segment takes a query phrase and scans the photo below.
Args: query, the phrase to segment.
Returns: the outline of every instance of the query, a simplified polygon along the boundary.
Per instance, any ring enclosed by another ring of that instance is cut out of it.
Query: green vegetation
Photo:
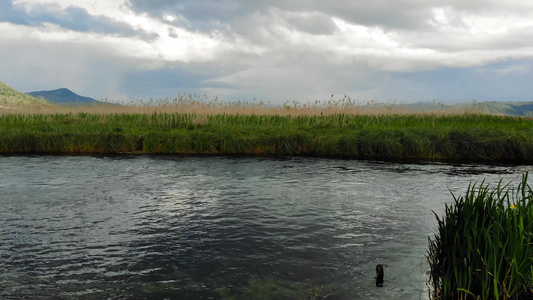
[[[445,207],[445,215],[442,219],[437,216],[438,224],[438,231],[434,238],[429,240],[428,258],[430,266],[430,279],[435,299],[530,299],[533,295],[533,191],[527,183],[527,172],[518,187],[514,190],[511,186],[499,184],[494,190],[482,182],[478,187],[474,184],[469,187],[465,196],[457,198],[454,195],[454,203]]]
[[[0,106],[29,106],[27,105],[36,106],[46,106],[51,105],[47,101],[30,96],[20,92],[8,86],[1,82],[0,83]]]
[[[409,115],[355,116],[341,115],[307,116],[170,114],[162,113],[144,114],[68,114],[14,114],[0,115],[0,153],[51,152],[56,153],[141,153],[182,154],[267,154],[342,157],[365,159],[432,159],[529,162],[533,162],[533,121],[521,118],[475,115],[446,116],[424,115]]]

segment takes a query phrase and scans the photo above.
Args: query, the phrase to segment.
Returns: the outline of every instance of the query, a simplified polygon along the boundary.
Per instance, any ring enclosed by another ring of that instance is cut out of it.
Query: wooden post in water
[[[379,264],[377,265],[376,266],[376,277],[375,275],[376,281],[376,287],[383,287],[384,275],[384,269],[385,265]]]

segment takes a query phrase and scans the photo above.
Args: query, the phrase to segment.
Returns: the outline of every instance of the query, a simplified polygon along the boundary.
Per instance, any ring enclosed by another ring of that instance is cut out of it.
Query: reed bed
[[[445,206],[445,215],[441,218],[437,216],[438,230],[434,238],[429,239],[428,259],[430,266],[430,280],[434,299],[533,299],[533,192],[528,183],[528,176],[526,172],[517,188],[501,183],[492,190],[487,184],[470,185],[465,196],[454,197],[454,203]]]
[[[77,113],[33,114],[0,114],[0,153],[28,153],[33,152],[56,153],[149,153],[172,154],[255,154],[341,157],[363,159],[423,159],[489,161],[533,162],[533,121],[528,119],[472,114],[455,115],[401,114],[379,115],[358,115],[336,114],[283,116],[279,115],[202,114],[188,113],[94,113],[81,112]]]
[[[268,115],[291,116],[309,116],[343,114],[348,115],[401,115],[418,114],[441,115],[454,115],[468,113],[484,114],[488,112],[481,109],[473,103],[449,106],[435,102],[426,106],[409,105],[392,103],[380,103],[372,101],[362,102],[354,100],[347,96],[337,99],[317,100],[305,103],[294,101],[287,101],[281,104],[276,104],[255,100],[251,102],[241,101],[224,101],[217,98],[210,99],[206,95],[180,94],[175,98],[168,98],[156,100],[146,100],[120,101],[113,103],[106,101],[101,104],[82,106],[37,105],[33,106],[0,106],[0,114],[60,114],[75,113],[110,114],[150,114],[154,113],[179,114],[191,114],[214,115],[220,114],[243,115]]]

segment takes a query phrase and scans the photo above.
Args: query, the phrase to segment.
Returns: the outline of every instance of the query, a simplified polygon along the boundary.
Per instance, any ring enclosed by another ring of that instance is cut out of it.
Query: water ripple
[[[440,163],[405,164],[308,158],[164,157],[143,157],[13,156],[0,158],[0,260],[0,299],[173,299],[220,299],[223,292],[238,296],[248,288],[251,280],[274,280],[307,287],[327,285],[334,287],[339,299],[416,299],[425,297],[424,257],[427,241],[435,225],[432,209],[441,214],[445,202],[451,201],[449,190],[458,193],[463,192],[471,181],[484,179],[495,184],[500,178],[515,178],[530,167],[524,166],[449,165]],[[378,263],[387,264],[385,288],[377,289],[373,286],[374,266]]]

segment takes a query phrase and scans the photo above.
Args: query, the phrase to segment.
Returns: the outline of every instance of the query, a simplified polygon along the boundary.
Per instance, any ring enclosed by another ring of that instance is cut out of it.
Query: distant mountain
[[[34,105],[41,106],[45,105],[46,106],[51,104],[48,101],[41,99],[36,98],[18,91],[1,82],[0,83],[0,106],[5,106],[9,107],[14,106],[23,106]]]
[[[513,102],[491,101],[486,102],[481,102],[474,104],[474,107],[483,109],[487,111],[491,114],[501,115],[522,116],[529,117],[533,117],[533,102]]]
[[[393,108],[400,109],[404,109],[408,111],[422,112],[426,112],[438,110],[443,110],[455,108],[462,110],[483,114],[502,115],[512,116],[533,117],[533,102],[516,102],[494,101],[489,101],[485,102],[460,103],[451,105],[432,102],[421,102],[401,104],[392,105]]]
[[[27,94],[29,95],[38,98],[46,99],[52,103],[56,104],[65,105],[85,105],[103,103],[92,98],[88,97],[81,96],[77,94],[66,88],[62,88],[50,91],[41,91],[31,92]]]

